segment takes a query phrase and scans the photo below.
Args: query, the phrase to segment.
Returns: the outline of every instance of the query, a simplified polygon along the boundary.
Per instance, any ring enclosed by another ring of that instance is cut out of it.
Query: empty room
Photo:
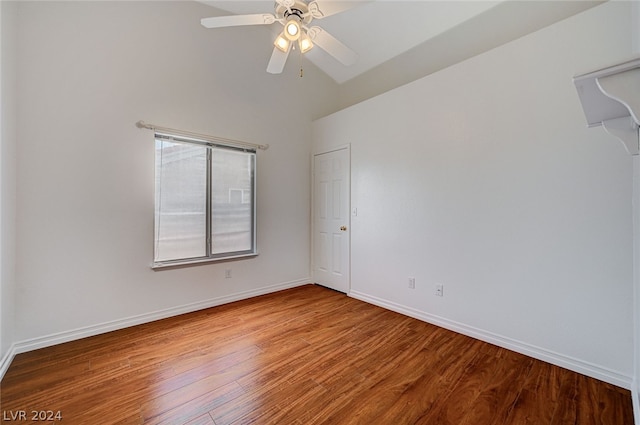
[[[0,6],[0,413],[6,423],[131,424],[640,424],[640,5],[638,1],[403,1],[399,0],[131,1],[1,1]]]

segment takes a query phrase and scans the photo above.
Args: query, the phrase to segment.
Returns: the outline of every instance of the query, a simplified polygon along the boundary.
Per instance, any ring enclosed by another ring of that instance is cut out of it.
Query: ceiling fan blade
[[[318,46],[344,65],[349,66],[355,64],[358,57],[355,52],[320,27],[315,26],[308,29],[308,34],[314,44]]]
[[[290,46],[286,52],[283,52],[276,47],[274,47],[269,63],[267,67],[267,72],[274,74],[278,74],[282,73],[288,57],[289,53],[291,49]]]
[[[295,0],[275,0],[276,3],[285,8],[290,9],[295,4]]]
[[[201,19],[201,24],[207,28],[215,28],[235,26],[256,25],[267,25],[275,22],[275,16],[271,14],[252,14],[250,15],[236,15],[213,17]]]
[[[316,0],[309,2],[308,9],[314,19],[319,19],[339,13],[357,6],[371,0],[355,0],[343,1],[321,0]]]

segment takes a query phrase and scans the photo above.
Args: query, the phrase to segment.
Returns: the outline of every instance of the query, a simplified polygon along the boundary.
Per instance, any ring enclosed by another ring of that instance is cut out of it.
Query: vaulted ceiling
[[[345,97],[342,103],[346,106],[380,93],[389,90],[486,51],[602,3],[604,1],[579,1],[511,0],[489,1],[373,0],[350,0],[336,2],[332,0],[318,0],[319,4],[331,2],[353,6],[342,12],[313,22],[327,31],[357,53],[358,59],[354,65],[346,67],[319,48],[314,48],[304,56],[340,85]],[[220,10],[212,15],[234,14],[274,13],[274,0],[203,0],[202,2]],[[273,39],[283,27],[277,23],[271,25]],[[225,27],[210,30],[225,32]]]

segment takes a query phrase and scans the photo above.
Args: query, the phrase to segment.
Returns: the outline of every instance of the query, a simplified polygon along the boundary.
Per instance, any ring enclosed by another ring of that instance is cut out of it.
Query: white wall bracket
[[[629,61],[585,74],[574,77],[573,81],[578,92],[587,121],[588,127],[602,126],[610,134],[620,140],[631,155],[640,155],[640,58],[636,58]]]

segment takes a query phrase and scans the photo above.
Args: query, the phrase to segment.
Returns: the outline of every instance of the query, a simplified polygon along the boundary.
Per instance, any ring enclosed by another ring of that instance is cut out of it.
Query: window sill
[[[171,261],[159,262],[155,262],[151,265],[151,269],[156,270],[185,267],[208,263],[221,262],[239,259],[250,258],[256,257],[260,254],[256,253],[251,253],[241,254],[215,258],[207,258],[184,260]]]

